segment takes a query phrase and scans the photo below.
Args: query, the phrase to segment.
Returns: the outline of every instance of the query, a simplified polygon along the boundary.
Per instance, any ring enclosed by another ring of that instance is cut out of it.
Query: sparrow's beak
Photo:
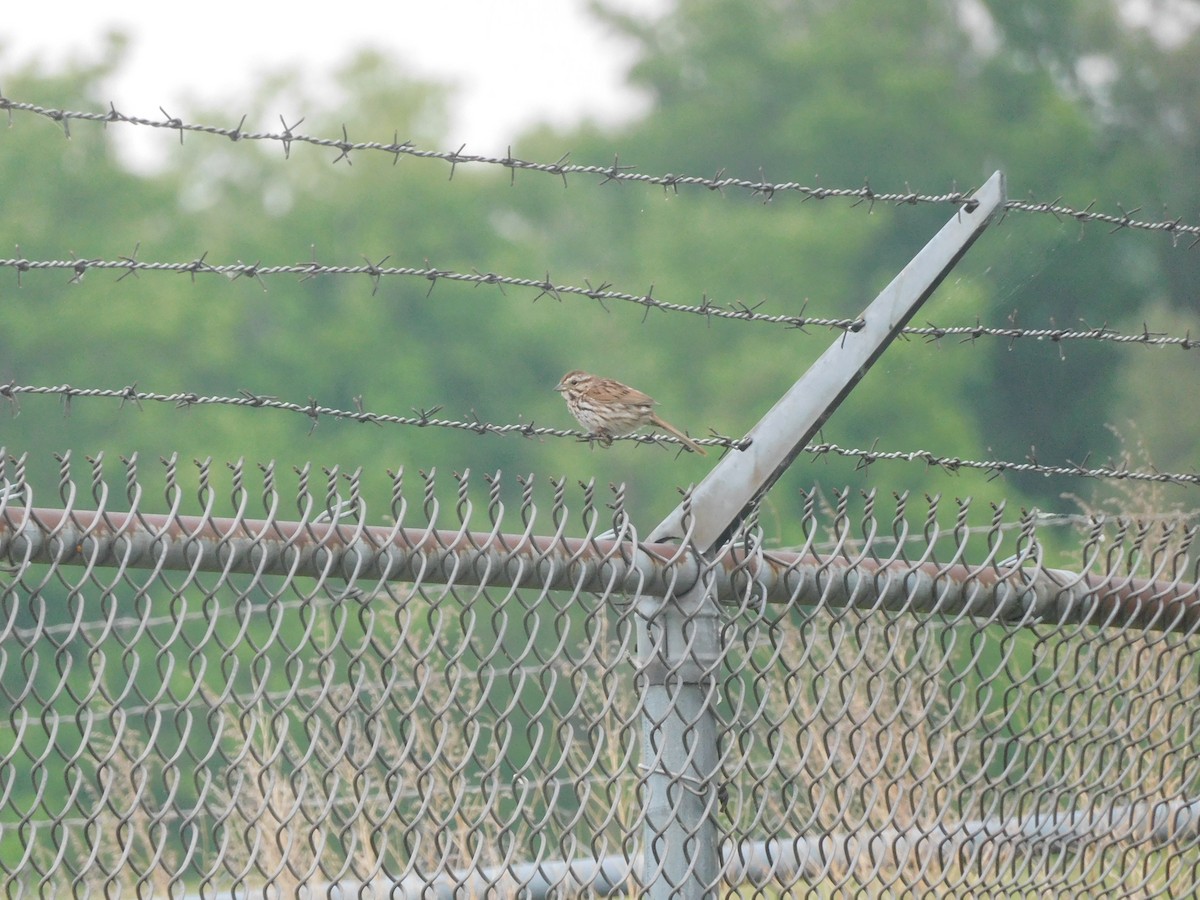
[[[563,381],[560,381],[554,389],[557,392],[562,392],[566,390],[566,387]]]

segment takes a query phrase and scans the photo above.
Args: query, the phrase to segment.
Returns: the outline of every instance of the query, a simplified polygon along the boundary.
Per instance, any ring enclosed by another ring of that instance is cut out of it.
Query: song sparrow
[[[588,432],[604,446],[610,445],[614,436],[628,434],[645,425],[653,425],[670,433],[681,440],[690,450],[706,456],[705,450],[681,431],[658,416],[653,410],[655,401],[646,394],[612,379],[595,376],[576,369],[564,375],[554,390],[562,393],[572,415]]]

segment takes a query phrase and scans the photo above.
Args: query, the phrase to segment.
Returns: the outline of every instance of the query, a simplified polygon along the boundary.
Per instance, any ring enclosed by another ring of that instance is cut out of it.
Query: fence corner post
[[[696,898],[717,896],[721,869],[720,844],[717,826],[719,747],[715,706],[720,660],[720,622],[713,579],[702,565],[702,576],[687,592],[664,598],[643,598],[638,608],[637,672],[642,694],[644,800],[642,888],[650,898]]]

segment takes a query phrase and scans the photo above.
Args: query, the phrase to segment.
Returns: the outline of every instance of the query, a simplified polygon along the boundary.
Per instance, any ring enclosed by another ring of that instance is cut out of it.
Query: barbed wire
[[[254,278],[266,289],[264,278],[284,275],[301,276],[302,280],[319,276],[367,276],[373,283],[375,293],[384,277],[414,277],[429,281],[431,293],[438,280],[538,290],[534,302],[547,295],[560,300],[564,296],[578,296],[594,300],[607,310],[606,301],[617,301],[669,313],[681,313],[713,318],[771,324],[797,329],[816,327],[856,332],[866,324],[861,317],[843,318],[761,313],[762,303],[751,306],[739,300],[723,306],[704,295],[699,305],[666,301],[653,296],[654,286],[644,295],[614,289],[608,281],[595,286],[588,282],[581,286],[554,282],[548,273],[541,279],[503,275],[492,272],[462,272],[440,268],[384,266],[389,256],[374,264],[367,260],[361,265],[326,265],[315,261],[292,264],[233,263],[217,264],[207,262],[207,253],[187,262],[138,261],[136,248],[131,256],[114,259],[32,259],[21,257],[0,259],[0,267],[16,270],[19,286],[23,274],[35,271],[71,271],[70,283],[78,284],[90,270],[122,271],[121,278],[148,272],[184,273],[194,277],[205,274],[219,275],[229,279]],[[986,326],[978,321],[972,325],[941,326],[932,323],[902,328],[901,333],[935,343],[945,338],[957,338],[966,343],[982,338],[1025,339],[1055,343],[1084,340],[1163,347],[1176,346],[1186,350],[1196,349],[1200,341],[1191,341],[1189,332],[1183,336],[1151,331],[1146,325],[1141,332],[1127,333],[1104,326],[1074,328],[1025,328],[1012,324],[1005,326]]]
[[[232,279],[243,277],[257,279],[261,284],[263,278],[281,275],[300,275],[304,280],[322,275],[341,276],[365,275],[371,279],[376,292],[382,278],[399,276],[414,277],[430,281],[430,293],[440,280],[504,287],[509,286],[538,290],[535,301],[546,295],[559,299],[564,295],[583,296],[603,304],[607,301],[621,301],[667,312],[688,313],[708,317],[779,324],[794,328],[825,327],[856,331],[866,324],[860,319],[810,317],[802,315],[769,315],[744,304],[718,305],[705,297],[700,305],[674,303],[653,298],[653,287],[645,295],[613,290],[608,281],[596,286],[587,283],[585,287],[555,283],[548,274],[540,279],[477,272],[467,273],[432,267],[407,267],[383,266],[389,256],[374,264],[367,261],[362,265],[324,265],[317,262],[278,265],[248,264],[211,264],[206,261],[207,253],[190,262],[148,262],[136,260],[136,247],[133,256],[114,259],[33,260],[22,258],[0,259],[0,268],[16,269],[19,278],[24,273],[41,270],[64,270],[74,272],[70,283],[79,283],[89,270],[123,270],[127,275],[148,272],[172,272],[192,275],[213,274]]]
[[[1075,208],[1061,204],[1059,198],[1049,203],[1032,199],[1025,201],[1009,199],[1004,204],[1005,210],[1049,214],[1059,219],[1070,218],[1082,223],[1098,223],[1112,225],[1111,234],[1127,228],[1151,231],[1164,232],[1172,236],[1173,243],[1177,244],[1180,236],[1195,236],[1188,249],[1200,244],[1200,225],[1182,223],[1182,217],[1157,221],[1132,219],[1133,215],[1141,211],[1140,206],[1126,212],[1122,204],[1116,204],[1122,215],[1097,212],[1092,208],[1099,202],[1094,200],[1083,208]]]
[[[795,182],[773,182],[725,176],[722,171],[711,177],[667,173],[658,175],[637,172],[634,166],[620,164],[617,157],[611,165],[581,165],[567,162],[569,153],[552,163],[542,163],[511,157],[511,151],[504,157],[464,153],[465,144],[456,151],[440,151],[418,148],[410,140],[399,141],[397,133],[391,142],[351,141],[344,125],[342,138],[326,138],[295,132],[303,118],[289,126],[281,115],[282,132],[244,131],[245,115],[235,128],[186,122],[160,108],[164,119],[152,119],[120,113],[111,102],[108,112],[71,111],[13,100],[0,94],[0,110],[8,111],[10,124],[13,112],[26,112],[45,117],[60,124],[69,139],[71,121],[114,123],[178,131],[181,143],[185,132],[222,136],[234,141],[273,141],[281,144],[288,158],[292,143],[301,143],[339,151],[334,163],[344,159],[350,162],[350,154],[356,152],[380,152],[391,155],[396,162],[403,155],[419,158],[443,160],[451,165],[451,178],[459,165],[470,164],[498,165],[510,169],[514,177],[517,170],[545,173],[561,177],[565,183],[569,175],[598,175],[607,181],[628,181],[650,184],[676,190],[681,186],[700,186],[716,191],[732,188],[744,189],[769,201],[777,193],[798,193],[809,199],[848,198],[861,202],[898,204],[951,203],[973,209],[974,203],[968,194],[957,190],[941,194],[923,194],[909,190],[902,192],[877,192],[867,184],[854,188],[811,187]]]
[[[960,337],[964,342],[983,337],[993,337],[1007,339],[1011,342],[1021,339],[1030,339],[1058,344],[1069,341],[1084,340],[1153,346],[1176,346],[1186,350],[1196,349],[1198,342],[1190,340],[1190,331],[1183,336],[1171,335],[1165,332],[1152,332],[1145,324],[1141,332],[1119,332],[1106,326],[1084,327],[1079,329],[1059,328],[1025,328],[1014,325],[1006,326],[984,326],[978,322],[974,325],[944,327],[931,324],[917,327],[909,326],[901,329],[901,334],[924,337],[932,343],[946,337]]]
[[[1048,476],[1066,476],[1195,485],[1200,483],[1200,473],[1176,473],[1130,469],[1125,466],[1089,466],[1087,461],[1062,465],[1046,465],[1038,462],[1032,452],[1026,462],[1016,462],[1001,460],[976,460],[952,456],[940,456],[925,450],[905,451],[885,451],[842,447],[832,443],[821,443],[808,446],[804,450],[818,456],[828,454],[858,459],[858,468],[866,468],[878,461],[923,462],[928,466],[954,473],[962,469],[978,470],[991,472],[994,479],[1010,472],[1038,474]]]
[[[348,161],[353,152],[377,152],[389,154],[395,163],[403,156],[442,160],[451,166],[451,179],[459,165],[470,164],[494,165],[509,169],[514,179],[518,170],[561,176],[565,186],[569,175],[600,175],[602,184],[612,181],[645,183],[676,191],[682,186],[695,186],[722,193],[727,188],[744,190],[769,202],[778,194],[798,194],[805,200],[843,198],[873,207],[876,203],[893,205],[952,204],[972,210],[974,205],[969,192],[955,190],[931,195],[910,190],[898,192],[875,191],[868,182],[853,188],[815,187],[792,181],[775,182],[726,176],[723,169],[711,177],[671,173],[646,174],[614,157],[612,165],[583,165],[568,163],[569,153],[552,163],[541,163],[512,157],[511,146],[506,157],[464,153],[465,144],[454,151],[441,151],[419,148],[395,134],[392,142],[351,141],[344,125],[341,138],[320,137],[294,131],[303,121],[303,117],[290,126],[281,115],[282,132],[244,131],[245,115],[234,128],[187,122],[160,109],[162,120],[123,114],[111,103],[107,112],[72,111],[14,100],[0,94],[0,109],[8,112],[10,125],[14,111],[42,116],[60,124],[69,139],[71,121],[114,123],[178,131],[181,143],[186,132],[225,137],[233,141],[275,141],[282,146],[287,159],[295,142],[339,151],[333,162]],[[1082,209],[1066,205],[1058,198],[1049,202],[1035,200],[1006,200],[1005,210],[1051,215],[1059,219],[1069,218],[1081,223],[1111,224],[1113,232],[1128,229],[1167,233],[1177,245],[1180,236],[1194,237],[1190,247],[1200,244],[1200,225],[1184,223],[1181,217],[1156,221],[1134,218],[1141,206],[1126,211],[1123,204],[1116,204],[1120,214],[1097,212],[1095,199]]]
[[[11,381],[0,385],[0,399],[8,400],[17,414],[20,396],[59,396],[68,412],[74,399],[114,399],[140,407],[144,401],[171,405],[178,409],[209,405],[280,411],[303,415],[311,420],[310,434],[323,418],[368,424],[444,428],[484,435],[569,438],[590,443],[594,436],[579,430],[538,426],[533,423],[495,424],[478,418],[459,420],[436,418],[442,406],[413,410],[414,416],[402,416],[363,410],[361,397],[355,397],[356,411],[320,405],[313,397],[304,405],[242,390],[238,397],[208,396],[193,392],[159,393],[139,390],[136,384],[117,389],[75,387],[68,385],[19,385]],[[803,449],[815,457],[830,455],[857,459],[860,470],[880,461],[918,462],[954,474],[962,470],[988,471],[996,478],[1008,472],[1191,485],[1200,484],[1200,474],[1131,469],[1124,465],[1090,466],[1087,461],[1057,465],[1040,464],[1031,452],[1025,463],[1000,460],[977,460],[954,456],[942,456],[926,450],[901,451],[849,448],[832,443],[813,443]],[[742,451],[751,445],[748,439],[737,439],[714,432],[712,437],[694,439],[698,444]],[[615,436],[613,440],[667,446],[682,444],[677,438],[668,435],[638,434]]]
[[[476,418],[465,420],[436,418],[443,406],[414,409],[412,417],[371,412],[361,408],[361,397],[355,398],[358,410],[347,410],[321,405],[313,398],[302,404],[241,390],[239,396],[207,396],[194,392],[161,393],[138,390],[136,384],[119,389],[79,388],[68,385],[42,386],[9,384],[0,384],[0,398],[15,404],[19,395],[51,395],[60,397],[69,411],[71,403],[78,398],[103,398],[119,400],[122,407],[127,403],[139,405],[144,402],[163,403],[180,409],[210,405],[290,412],[306,416],[312,423],[310,431],[324,418],[369,424],[443,428],[466,431],[481,435],[503,435],[516,434],[527,438],[544,437],[572,438],[587,442],[592,437],[584,431],[538,426],[533,423],[495,424]],[[677,437],[655,434],[615,435],[613,439],[660,445],[681,444]],[[695,438],[696,443],[714,446],[741,448],[747,445],[732,438],[718,436],[713,438]]]

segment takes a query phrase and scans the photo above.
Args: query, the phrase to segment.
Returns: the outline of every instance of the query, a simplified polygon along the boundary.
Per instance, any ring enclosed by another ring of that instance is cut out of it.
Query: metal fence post
[[[713,708],[720,655],[718,610],[710,579],[702,567],[697,583],[679,595],[659,602],[644,601],[639,608],[638,663],[642,684],[646,810],[643,834],[643,887],[651,898],[716,896],[721,863],[716,823],[718,736]],[[990,222],[1004,201],[1004,175],[997,171],[924,247],[863,312],[861,327],[840,337],[751,430],[747,450],[726,454],[687,498],[649,535],[648,543],[681,540],[709,559],[731,538],[743,515],[774,483]]]
[[[717,670],[720,660],[720,623],[713,582],[706,574],[690,589],[676,597],[643,599],[638,611],[638,669],[642,684],[644,796],[643,888],[651,899],[715,897],[722,864],[716,820],[717,808],[718,729],[714,710]]]

